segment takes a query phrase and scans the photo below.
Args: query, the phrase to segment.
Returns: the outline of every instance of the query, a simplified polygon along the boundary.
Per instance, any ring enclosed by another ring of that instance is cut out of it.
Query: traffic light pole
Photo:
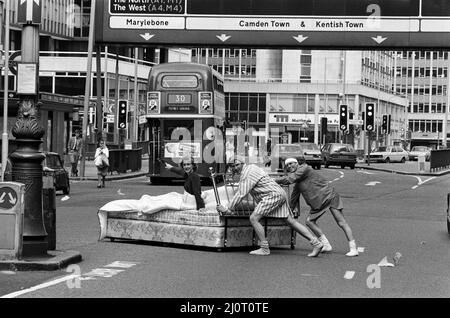
[[[92,73],[92,59],[93,43],[94,29],[95,9],[96,5],[95,0],[91,0],[91,5],[90,22],[89,29],[88,48],[87,67],[85,87],[83,122],[82,138],[83,142],[82,145],[83,149],[81,153],[80,170],[80,177],[83,179],[85,176],[85,162],[87,129],[88,112],[90,97],[91,71]]]
[[[371,143],[371,133],[372,133],[371,131],[367,131],[368,141],[368,150],[367,163],[369,167],[370,165],[370,159]]]

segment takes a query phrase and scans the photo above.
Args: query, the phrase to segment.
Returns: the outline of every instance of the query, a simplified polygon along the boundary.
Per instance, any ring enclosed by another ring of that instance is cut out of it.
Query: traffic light
[[[388,117],[388,115],[384,114],[382,117],[382,132],[387,133]]]
[[[363,124],[361,126],[361,130],[364,131],[365,129],[365,112],[362,112],[362,116]]]
[[[339,114],[339,126],[340,130],[344,131],[348,130],[348,106],[346,105],[340,105],[339,108],[340,109]]]
[[[374,131],[375,113],[375,103],[366,103],[365,106],[365,127],[366,131]]]
[[[354,124],[349,124],[348,134],[353,135],[354,133]],[[354,113],[350,112],[352,113],[349,113],[349,118],[351,121],[354,117]]]
[[[121,129],[125,129],[127,128],[128,110],[128,102],[125,100],[119,100],[118,103],[118,121],[117,128]]]
[[[386,129],[387,134],[390,134],[391,128],[391,114],[389,114],[387,119],[387,131]]]
[[[321,132],[322,136],[325,136],[327,133],[327,124],[328,120],[327,117],[322,117],[321,120]]]

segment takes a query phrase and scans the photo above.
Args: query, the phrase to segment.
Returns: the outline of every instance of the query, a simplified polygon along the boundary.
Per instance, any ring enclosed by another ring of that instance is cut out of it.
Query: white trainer
[[[346,252],[346,256],[353,257],[353,256],[357,256],[359,255],[358,250],[356,245],[355,240],[353,240],[349,242],[349,246],[350,250],[347,254]]]
[[[332,251],[332,247],[328,240],[327,239],[325,235],[321,235],[319,238],[319,241],[323,244],[323,248],[322,248],[321,252],[330,252]]]
[[[254,255],[258,255],[263,256],[270,255],[270,250],[267,248],[260,248],[256,250],[250,252],[249,254]]]

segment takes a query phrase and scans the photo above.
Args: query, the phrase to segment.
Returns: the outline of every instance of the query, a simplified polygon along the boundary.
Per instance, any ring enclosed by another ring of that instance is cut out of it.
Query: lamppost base
[[[48,247],[48,243],[45,237],[44,238],[36,237],[24,237],[23,240],[22,252],[22,256],[26,257],[27,256],[36,256],[43,255],[47,254]]]

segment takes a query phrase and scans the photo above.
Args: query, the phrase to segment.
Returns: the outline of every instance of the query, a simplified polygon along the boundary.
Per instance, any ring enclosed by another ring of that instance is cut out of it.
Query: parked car
[[[408,154],[409,160],[418,160],[418,157],[422,155],[425,156],[425,160],[428,161],[430,160],[431,154],[431,148],[426,146],[414,146],[409,152]]]
[[[43,163],[43,168],[44,174],[53,176],[55,191],[61,190],[65,194],[70,194],[70,189],[69,174],[64,167],[64,163],[59,154],[54,152],[45,152],[46,157]]]
[[[322,153],[320,149],[317,144],[308,142],[299,143],[299,144],[303,152],[304,157],[307,164],[313,167],[313,168],[320,169],[323,162]]]
[[[286,158],[292,157],[298,159],[303,156],[303,152],[301,147],[297,144],[277,144],[273,146],[270,159],[271,167],[271,171],[284,171],[284,162]]]
[[[399,162],[404,163],[408,157],[408,152],[405,151],[402,147],[398,146],[380,146],[370,153],[370,162],[383,162],[387,163],[394,162]],[[367,158],[365,162],[368,162]]]
[[[355,167],[357,154],[353,146],[349,144],[333,143],[326,143],[322,149],[323,161],[325,168],[328,168],[330,165],[335,166],[341,166],[342,169],[348,166],[352,169],[356,168]]]

